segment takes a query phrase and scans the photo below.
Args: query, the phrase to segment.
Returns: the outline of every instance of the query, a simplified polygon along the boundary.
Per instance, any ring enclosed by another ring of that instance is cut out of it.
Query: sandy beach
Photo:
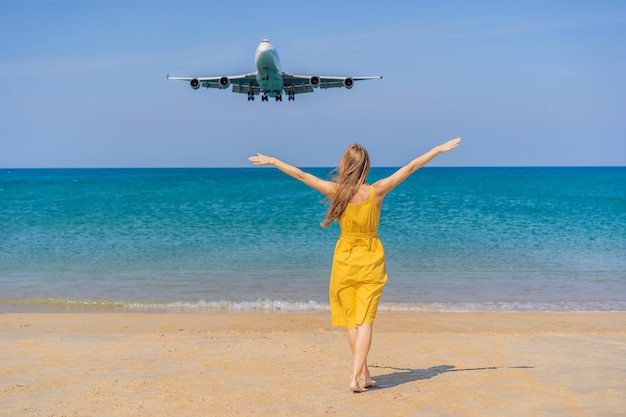
[[[624,416],[626,408],[626,313],[468,313],[446,314],[379,314],[370,357],[371,372],[379,387],[355,395],[348,391],[351,357],[344,329],[330,327],[328,314],[116,314],[112,313],[26,314],[0,314],[0,415],[5,416],[342,416]]]

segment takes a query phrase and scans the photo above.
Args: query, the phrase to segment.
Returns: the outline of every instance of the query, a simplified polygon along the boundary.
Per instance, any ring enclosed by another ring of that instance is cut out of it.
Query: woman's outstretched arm
[[[316,190],[326,195],[330,195],[335,191],[336,185],[334,182],[324,180],[312,174],[305,172],[294,166],[282,161],[277,158],[264,155],[257,153],[258,154],[247,159],[255,165],[270,165],[275,167],[286,174],[302,182]]]
[[[388,177],[382,179],[373,184],[375,189],[377,199],[380,206],[385,195],[397,186],[416,171],[426,165],[437,156],[441,154],[449,151],[455,148],[459,145],[461,139],[460,137],[448,141],[431,149],[431,150],[417,157]]]

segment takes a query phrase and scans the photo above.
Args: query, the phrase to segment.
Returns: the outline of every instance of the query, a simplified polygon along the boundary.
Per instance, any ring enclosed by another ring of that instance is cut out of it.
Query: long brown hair
[[[329,196],[331,203],[326,215],[325,221],[321,223],[321,227],[326,227],[341,216],[347,206],[349,201],[357,191],[361,185],[365,183],[370,167],[370,162],[367,150],[362,146],[358,144],[352,144],[345,149],[339,164],[334,173],[333,180],[337,185],[335,192]]]

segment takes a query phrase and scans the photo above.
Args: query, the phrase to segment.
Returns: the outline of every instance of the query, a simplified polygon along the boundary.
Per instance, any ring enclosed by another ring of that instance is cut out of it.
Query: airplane
[[[265,38],[258,46],[255,53],[255,60],[256,72],[240,75],[201,77],[173,77],[167,76],[167,80],[179,80],[188,81],[195,91],[201,87],[210,88],[225,89],[232,85],[232,92],[237,93],[247,94],[248,101],[254,101],[255,96],[262,93],[261,100],[268,101],[271,96],[277,101],[282,101],[283,91],[287,96],[289,101],[295,100],[296,94],[313,92],[317,88],[333,88],[344,87],[348,89],[352,88],[355,81],[375,79],[381,79],[383,76],[361,76],[357,77],[345,76],[326,76],[290,74],[282,71],[279,56],[272,43]]]

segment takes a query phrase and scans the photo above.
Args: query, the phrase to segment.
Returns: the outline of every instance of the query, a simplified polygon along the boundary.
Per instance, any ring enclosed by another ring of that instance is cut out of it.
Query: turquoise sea
[[[326,229],[320,227],[326,208],[319,193],[269,167],[228,169],[68,169],[0,170],[0,311],[120,311],[176,312],[233,311],[260,312],[327,311],[327,287],[333,249],[339,231],[336,224]],[[384,200],[379,235],[386,249],[389,280],[382,300],[381,311],[626,311],[626,168],[426,168],[416,173]],[[373,168],[370,182],[394,172],[392,168]],[[306,170],[326,178],[331,169],[317,168]]]

